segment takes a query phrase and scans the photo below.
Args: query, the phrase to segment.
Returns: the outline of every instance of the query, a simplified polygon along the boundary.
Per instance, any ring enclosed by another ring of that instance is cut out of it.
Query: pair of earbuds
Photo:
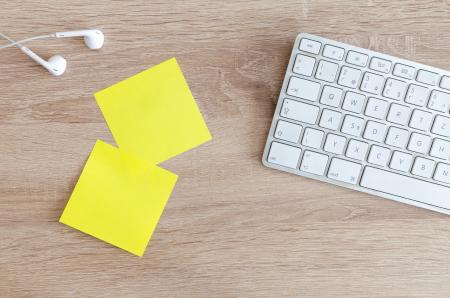
[[[87,30],[82,30],[62,32],[57,32],[52,34],[33,37],[18,41],[13,40],[3,34],[0,35],[9,40],[11,43],[7,45],[0,48],[4,48],[12,46],[17,46],[19,49],[33,60],[44,67],[46,69],[53,75],[58,76],[62,75],[65,71],[67,66],[67,61],[63,57],[59,55],[55,55],[46,60],[42,58],[36,54],[28,48],[22,45],[22,43],[33,40],[40,39],[55,37],[57,38],[74,37],[83,37],[86,45],[89,49],[98,50],[103,46],[104,41],[104,37],[103,33],[99,30],[95,29],[89,29]]]

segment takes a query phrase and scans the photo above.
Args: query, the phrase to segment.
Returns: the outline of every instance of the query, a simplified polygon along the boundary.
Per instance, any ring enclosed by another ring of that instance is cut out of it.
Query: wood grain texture
[[[63,1],[0,1],[0,31],[16,39],[49,32],[98,27],[106,34],[106,45],[100,52],[90,51],[77,39],[37,41],[29,46],[44,57],[60,54],[68,59],[67,73],[59,78],[52,77],[15,48],[0,50],[0,297],[448,297],[450,292],[450,217],[266,168],[259,162],[294,38],[300,32],[308,32],[450,70],[449,2],[445,1],[198,1]],[[138,258],[57,222],[96,138],[114,142],[92,95],[97,91],[173,56],[177,57],[214,138],[211,142],[164,163],[164,167],[179,174],[180,178],[144,257]]]

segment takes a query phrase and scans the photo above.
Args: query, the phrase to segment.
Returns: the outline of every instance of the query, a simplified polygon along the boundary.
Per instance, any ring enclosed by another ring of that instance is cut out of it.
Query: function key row
[[[416,72],[416,67],[411,66],[400,63],[395,63],[392,72],[393,75],[401,78],[412,80],[414,79],[418,82],[432,86],[438,86],[444,89],[450,90],[450,76],[441,76],[437,73],[421,69]],[[350,64],[360,67],[366,67],[370,57],[366,54],[351,50],[349,50],[345,61]],[[369,67],[370,69],[384,73],[390,73],[392,68],[392,61],[373,56],[370,60]],[[338,61],[342,61],[345,55],[345,51],[343,48],[328,44],[325,44],[323,49],[322,56],[328,58]],[[299,48],[301,51],[313,54],[318,55],[323,43],[306,38],[302,38],[300,42]]]

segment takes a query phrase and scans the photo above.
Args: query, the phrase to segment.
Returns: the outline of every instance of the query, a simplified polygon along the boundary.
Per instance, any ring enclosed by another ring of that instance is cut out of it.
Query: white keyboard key
[[[336,78],[338,68],[338,64],[330,62],[324,60],[320,60],[317,68],[315,77],[318,79],[323,80],[329,82],[334,82]]]
[[[291,146],[275,142],[272,142],[268,158],[268,162],[276,164],[290,168],[297,168],[297,166],[301,152],[301,149],[296,147]]]
[[[301,130],[302,127],[299,125],[280,120],[279,120],[277,124],[277,126],[274,135],[275,138],[281,139],[289,142],[296,143],[299,141]]]
[[[353,112],[357,113],[361,113],[365,100],[365,96],[362,94],[357,93],[349,91],[347,92],[346,92],[342,109]]]
[[[337,158],[333,158],[331,161],[327,176],[332,179],[343,182],[352,184],[356,184],[361,170],[361,165],[357,163],[344,160]]]
[[[428,88],[422,86],[411,84],[408,89],[408,91],[406,95],[405,102],[413,104],[419,106],[424,106],[427,104],[429,96],[429,92]]]
[[[417,81],[426,84],[436,86],[439,80],[439,74],[432,72],[424,70],[419,70],[416,79]]]
[[[450,209],[450,188],[418,179],[387,171],[380,169],[370,167],[366,167],[362,176],[360,185],[367,188],[389,194],[427,204],[434,206],[438,206],[442,208]]]
[[[293,69],[293,72],[302,75],[306,76],[310,76],[312,75],[315,63],[315,58],[314,58],[304,55],[299,54],[296,57]]]
[[[317,175],[324,175],[326,167],[328,160],[328,156],[326,155],[310,151],[305,151],[301,164],[300,169],[302,171]]]
[[[368,148],[368,144],[367,143],[356,140],[351,139],[348,144],[347,149],[345,154],[347,157],[362,161],[363,160],[365,160]]]
[[[432,115],[431,113],[420,110],[415,109],[413,112],[409,125],[410,127],[425,131],[428,131],[431,125],[432,119]]]
[[[415,175],[427,178],[431,178],[434,168],[434,161],[429,159],[426,159],[421,157],[417,157],[415,160],[411,173]]]
[[[369,163],[381,166],[386,166],[390,156],[390,151],[388,148],[382,147],[375,145],[374,144],[371,148],[368,158]]]
[[[386,144],[389,145],[401,148],[405,147],[408,141],[409,133],[407,130],[398,128],[396,127],[390,127],[386,138]]]
[[[431,131],[433,133],[447,137],[450,137],[450,118],[439,115],[437,115],[433,124]]]
[[[322,131],[311,128],[306,128],[303,137],[302,141],[302,145],[318,149],[319,148],[321,147],[323,136],[324,138],[324,132]]]
[[[444,89],[450,90],[450,77],[448,76],[443,76],[440,83],[440,87]]]
[[[340,105],[343,91],[342,89],[326,85],[327,86],[324,86],[320,100],[320,103],[330,106],[334,107],[338,107]]]
[[[314,54],[318,54],[320,50],[321,46],[321,43],[319,42],[304,38],[302,38],[299,48],[300,50]]]
[[[430,99],[428,105],[430,109],[438,111],[447,113],[449,111],[450,105],[450,94],[434,90],[431,93]]]
[[[343,152],[345,146],[346,140],[346,138],[344,137],[333,134],[328,134],[325,142],[324,149],[326,151],[332,153],[341,155]]]
[[[430,156],[443,159],[446,160],[450,160],[450,142],[441,139],[435,138],[432,145],[430,152]]]
[[[289,99],[284,99],[283,105],[280,112],[281,116],[298,121],[307,123],[311,124],[315,124],[319,111],[319,107]]]
[[[383,87],[384,82],[384,78],[383,76],[368,72],[365,72],[362,81],[360,88],[363,91],[375,94],[379,94],[381,91]]]
[[[330,129],[331,130],[337,130],[338,126],[339,126],[342,114],[341,113],[326,109],[324,109],[319,123],[319,126]]]
[[[328,44],[324,46],[323,53],[322,55],[325,57],[340,61],[343,59],[345,50],[342,48],[330,45],[328,45]]]
[[[361,70],[344,66],[341,69],[340,75],[338,80],[338,84],[346,87],[353,88],[357,88],[361,75]]]
[[[436,168],[435,173],[433,179],[437,180],[438,181],[446,183],[450,183],[450,166],[449,164],[439,163]]]
[[[403,153],[405,152],[395,151],[392,156],[389,167],[396,170],[404,172],[409,172],[409,170],[411,166],[413,158],[411,154]]]
[[[316,101],[319,93],[320,87],[321,86],[319,83],[299,78],[291,76],[287,90],[287,94],[292,96],[297,97],[311,101]]]
[[[403,100],[404,96],[405,96],[405,92],[407,85],[405,82],[390,78],[386,79],[386,83],[385,87],[383,91],[383,96],[389,98],[396,100]]]
[[[369,98],[365,111],[365,115],[376,118],[380,119],[384,119],[388,109],[389,105],[387,101],[375,98]]]
[[[343,133],[354,136],[360,136],[363,129],[364,121],[364,119],[350,115],[346,115],[344,119],[343,124],[341,130]]]
[[[413,132],[411,135],[409,143],[407,149],[418,153],[427,153],[431,142],[431,138],[429,136]]]
[[[364,67],[367,65],[368,55],[361,53],[353,51],[349,51],[347,55],[346,62],[352,64],[359,66]]]
[[[376,57],[373,57],[371,60],[369,67],[371,69],[381,72],[385,73],[389,73],[391,68],[392,62],[387,60]]]
[[[396,76],[408,79],[413,79],[414,77],[415,72],[415,68],[413,67],[398,63],[396,63],[393,72],[393,74]]]
[[[368,121],[364,133],[364,138],[370,140],[378,142],[382,142],[384,139],[385,134],[386,130],[386,125],[384,124],[372,121]]]
[[[395,123],[401,125],[406,125],[408,122],[410,115],[411,112],[409,107],[397,104],[391,104],[388,115],[387,120],[390,122]]]

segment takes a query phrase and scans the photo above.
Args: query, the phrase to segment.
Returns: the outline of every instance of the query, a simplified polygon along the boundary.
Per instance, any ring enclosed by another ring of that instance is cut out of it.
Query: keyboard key
[[[450,188],[418,179],[387,171],[367,166],[363,172],[360,185],[367,188],[389,194],[435,206],[439,206],[442,208],[450,209]]]
[[[361,165],[357,163],[337,158],[333,158],[331,161],[327,177],[328,176],[331,179],[343,182],[352,184],[356,184],[361,170]]]
[[[389,166],[391,168],[400,171],[405,172],[409,172],[409,170],[411,166],[413,158],[411,154],[403,153],[405,152],[395,151],[392,156]]]
[[[407,96],[406,94],[405,102],[413,104],[419,106],[424,106],[427,104],[429,96],[429,92],[428,88],[417,85],[411,84],[408,89]]]
[[[401,77],[407,79],[413,79],[414,77],[415,72],[415,68],[413,67],[398,63],[396,63],[394,68],[393,73],[395,76]]]
[[[384,124],[372,121],[368,121],[364,133],[364,138],[370,140],[378,142],[382,142],[384,139],[385,134],[387,125]]]
[[[296,147],[291,146],[276,142],[272,142],[270,150],[268,157],[268,162],[280,165],[285,167],[292,168],[297,168],[297,166],[301,152],[301,149]]]
[[[341,130],[343,133],[354,136],[360,136],[363,128],[364,123],[364,119],[350,115],[346,115],[344,119],[343,124]]]
[[[395,123],[401,125],[405,125],[407,124],[410,117],[411,112],[409,107],[397,104],[391,104],[388,115],[387,120],[390,122]]]
[[[403,100],[404,96],[405,96],[405,92],[407,85],[405,82],[390,78],[386,79],[386,83],[385,87],[383,91],[383,96],[389,98],[396,100]]]
[[[410,140],[408,146],[408,150],[413,151],[419,153],[427,153],[431,142],[431,138],[429,136],[413,132],[411,135]]]
[[[369,72],[365,72],[360,88],[363,91],[375,94],[379,94],[381,92],[384,82],[384,77],[380,75],[374,74]]]
[[[293,72],[302,75],[307,76],[311,76],[313,72],[313,70],[315,63],[315,58],[310,57],[305,55],[300,55],[300,54],[296,56],[296,57],[293,69]]]
[[[345,96],[344,101],[342,108],[342,109],[353,112],[357,113],[361,113],[365,100],[365,96],[362,94],[357,93],[349,91],[347,91]]]
[[[380,119],[384,119],[388,109],[389,105],[387,101],[375,98],[369,98],[365,111],[365,115],[376,118]]]
[[[326,85],[327,86],[324,86],[320,100],[320,103],[330,106],[334,107],[338,107],[340,105],[343,91],[342,89]]]
[[[311,124],[315,124],[319,112],[319,108],[315,106],[296,101],[295,100],[285,99],[282,107],[280,113],[281,116],[298,121],[307,123]]]
[[[430,156],[443,159],[446,160],[450,160],[450,142],[441,139],[436,138],[433,140],[433,144],[432,147],[430,151]]]
[[[322,131],[311,128],[306,128],[303,137],[302,141],[302,145],[310,147],[317,149],[321,147],[323,136],[324,138],[324,132]]]
[[[450,107],[450,94],[439,91],[433,90],[431,93],[430,99],[428,105],[430,109],[438,111],[447,113],[449,111]]]
[[[338,80],[338,84],[346,87],[353,88],[357,88],[361,75],[361,70],[344,66],[341,69],[340,75]]]
[[[443,76],[440,83],[440,87],[444,89],[450,90],[450,77],[448,76]]]
[[[321,46],[321,43],[316,41],[311,40],[306,38],[302,38],[300,44],[299,49],[302,51],[308,52],[314,54],[318,54],[320,50]]]
[[[317,68],[315,77],[320,80],[323,80],[329,82],[334,82],[336,78],[338,68],[338,64],[330,62],[324,60],[320,60]]]
[[[450,166],[449,164],[439,163],[436,168],[435,173],[433,179],[437,180],[438,181],[446,183],[450,183]]]
[[[299,125],[280,120],[279,120],[273,137],[283,140],[294,143],[298,143],[300,135],[302,127]]]
[[[369,67],[370,69],[385,73],[389,73],[391,68],[392,62],[387,60],[376,57],[372,57]]]
[[[299,78],[292,76],[290,79],[289,84],[287,90],[287,94],[292,96],[297,97],[311,101],[315,101],[317,100],[320,88],[321,85],[319,83]]]
[[[353,51],[349,51],[347,55],[346,62],[351,64],[359,66],[364,67],[367,65],[368,56],[365,54]]]
[[[413,112],[409,125],[410,127],[425,131],[428,131],[430,127],[432,120],[432,114],[421,110],[415,109]]]
[[[427,178],[431,178],[433,172],[434,166],[434,161],[429,159],[426,159],[421,157],[417,157],[415,160],[411,173],[415,175]]]
[[[328,156],[326,155],[310,151],[305,151],[301,164],[300,169],[302,171],[317,175],[324,175],[326,167],[328,160]]]
[[[425,84],[432,85],[432,86],[437,85],[440,76],[436,73],[424,70],[419,70],[416,79],[417,81]]]
[[[386,144],[392,146],[403,148],[405,147],[408,141],[409,133],[407,130],[398,128],[396,127],[390,127],[386,138]]]
[[[351,139],[353,140],[350,140],[347,147],[346,154],[345,154],[347,157],[362,161],[366,159],[365,158],[368,148],[368,144],[367,143]]]
[[[328,44],[324,46],[323,54],[321,54],[325,57],[340,61],[341,60],[342,60],[344,56],[344,52],[345,52],[343,48],[338,47],[330,45],[328,45]]]
[[[381,166],[386,166],[390,156],[390,151],[388,148],[382,147],[375,145],[374,144],[371,148],[368,158],[369,163]]]
[[[447,137],[450,137],[450,118],[439,115],[437,115],[433,124],[431,131],[433,133]]]
[[[341,117],[341,113],[326,109],[324,109],[319,123],[319,126],[330,129],[331,130],[337,130],[338,127],[340,123]]]
[[[325,151],[336,154],[341,155],[343,152],[345,146],[346,140],[346,138],[344,137],[333,134],[328,134],[325,142],[324,149]]]

